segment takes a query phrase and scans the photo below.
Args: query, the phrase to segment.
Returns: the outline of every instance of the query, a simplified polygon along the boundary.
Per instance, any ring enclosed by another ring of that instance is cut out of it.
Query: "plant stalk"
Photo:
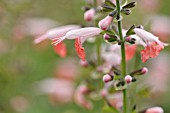
[[[117,9],[118,13],[118,29],[119,35],[121,42],[121,55],[122,59],[121,64],[122,77],[124,78],[126,75],[126,58],[125,47],[125,43],[122,32],[122,22],[120,18],[121,18],[121,13],[120,0],[116,0]],[[123,91],[123,113],[127,113],[127,91],[125,88]]]

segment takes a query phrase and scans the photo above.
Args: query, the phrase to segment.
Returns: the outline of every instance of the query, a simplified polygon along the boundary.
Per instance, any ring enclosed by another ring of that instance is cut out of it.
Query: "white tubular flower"
[[[37,44],[48,38],[52,39],[55,38],[64,36],[68,31],[77,29],[82,28],[78,25],[64,25],[66,26],[62,26],[54,28],[46,32],[46,33],[39,37],[34,40],[34,43]]]
[[[53,44],[56,45],[63,41],[63,40],[68,39],[75,39],[75,48],[78,55],[84,62],[85,60],[85,51],[83,47],[82,46],[83,42],[88,38],[95,37],[93,36],[99,35],[102,30],[100,28],[94,27],[85,27],[87,28],[75,29],[77,30],[72,30],[66,33],[66,35],[62,37],[52,39],[55,41],[51,44]]]

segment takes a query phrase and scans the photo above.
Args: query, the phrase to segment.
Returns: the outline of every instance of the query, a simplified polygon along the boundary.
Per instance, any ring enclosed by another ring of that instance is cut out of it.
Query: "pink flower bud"
[[[133,78],[129,75],[126,75],[124,79],[126,80],[124,81],[128,84],[131,83],[132,79]]]
[[[79,62],[82,67],[87,67],[88,65],[88,61],[84,60],[86,61],[80,60],[80,62]]]
[[[147,109],[145,113],[164,113],[163,109],[160,107],[154,107]]]
[[[93,8],[89,10],[84,13],[84,20],[88,21],[92,21],[93,18],[95,14],[95,9]]]
[[[113,78],[111,75],[107,74],[103,76],[103,81],[106,83],[114,79]]]
[[[141,71],[142,73],[143,74],[149,73],[148,72],[148,68],[144,67],[143,67]]]
[[[103,30],[107,30],[111,23],[113,19],[114,18],[110,16],[106,16],[105,18],[100,21],[98,25],[99,25],[99,27]]]
[[[129,36],[124,39],[128,42],[132,41],[131,40],[131,37]]]
[[[104,34],[103,37],[106,41],[107,40],[111,37],[107,34]]]

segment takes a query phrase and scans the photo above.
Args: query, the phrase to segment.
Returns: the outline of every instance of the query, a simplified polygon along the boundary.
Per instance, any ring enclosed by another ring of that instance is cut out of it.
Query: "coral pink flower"
[[[54,46],[54,50],[56,54],[57,53],[59,56],[64,57],[67,55],[67,51],[66,46],[63,42],[58,43],[60,44]]]
[[[84,62],[86,58],[85,51],[85,50],[82,46],[81,42],[79,38],[75,39],[75,48],[78,55]]]
[[[102,30],[107,30],[109,27],[113,19],[113,17],[111,16],[107,16],[99,22],[98,25]]]
[[[160,107],[154,107],[147,109],[145,113],[164,113],[164,110]]]
[[[82,46],[82,45],[87,38],[90,38],[100,34],[101,31],[103,31],[99,28],[95,27],[88,27],[79,29],[75,30],[72,30],[68,32],[67,32],[65,36],[58,38],[53,39],[56,40],[52,43],[55,45],[59,44],[61,42],[66,39],[75,39],[75,48],[78,55],[84,62],[86,58],[85,53],[85,51],[83,47]]]
[[[126,61],[128,61],[132,59],[136,52],[137,47],[134,43],[134,45],[126,45],[125,49],[126,55]]]
[[[135,27],[134,31],[136,34],[137,35],[145,41],[146,45],[144,51],[143,49],[141,53],[142,55],[142,61],[145,62],[150,58],[154,58],[158,56],[161,50],[165,48],[163,47],[168,45],[164,43],[159,40],[158,37],[157,37],[150,33],[142,29],[136,28]]]
[[[92,20],[94,17],[95,13],[95,9],[93,8],[89,10],[84,13],[84,20],[88,21],[92,21]]]
[[[145,49],[141,51],[142,57],[142,61],[145,62],[150,58],[154,58],[157,57],[163,48],[161,46],[154,42],[153,42],[149,44],[145,47]]]

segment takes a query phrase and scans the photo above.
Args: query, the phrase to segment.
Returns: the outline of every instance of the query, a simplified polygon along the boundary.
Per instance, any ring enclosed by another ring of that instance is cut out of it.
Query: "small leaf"
[[[114,8],[116,8],[116,5],[109,0],[105,0],[105,4]]]
[[[111,31],[107,30],[105,31],[103,31],[99,34],[105,35],[103,34],[114,35],[116,34]]]
[[[116,17],[117,13],[117,10],[115,10],[109,14],[109,16],[114,17]]]
[[[115,9],[107,5],[103,5],[102,7],[102,11],[109,12],[111,12]]]
[[[129,36],[135,34],[135,32],[133,31],[135,27],[135,25],[132,25],[130,29],[126,32],[126,36]]]
[[[124,6],[123,5],[123,9],[130,8],[132,8],[136,6],[136,2],[131,2],[129,3]]]

